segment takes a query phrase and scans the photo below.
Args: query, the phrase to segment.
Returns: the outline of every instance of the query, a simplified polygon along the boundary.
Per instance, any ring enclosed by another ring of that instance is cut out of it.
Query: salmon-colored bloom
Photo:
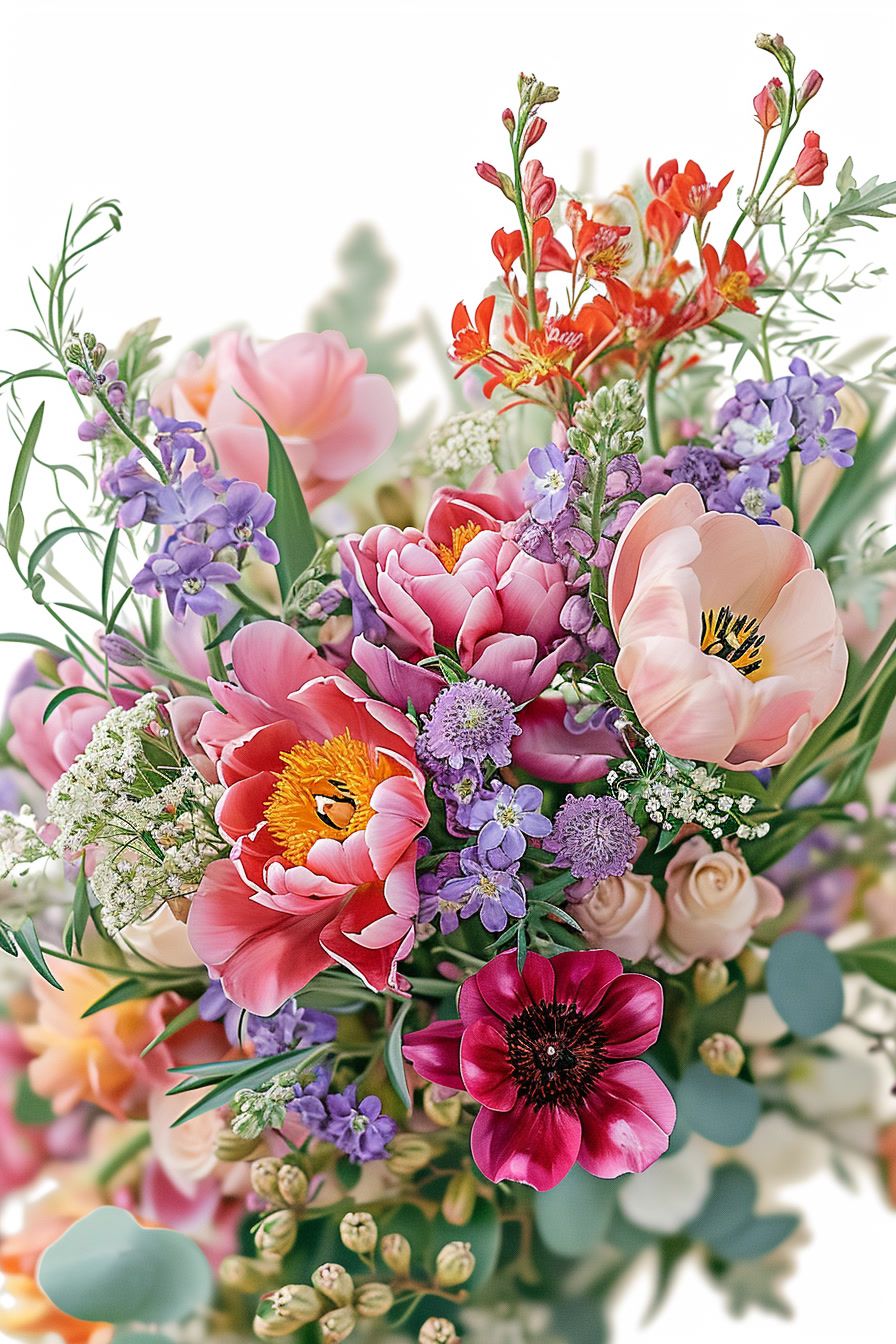
[[[627,526],[615,552],[609,576],[609,611],[620,652],[614,670],[644,728],[672,755],[750,771],[788,760],[838,703],[844,684],[848,656],[831,590],[805,542],[783,527],[758,525],[744,515],[709,513],[693,485],[680,484],[642,504]]]
[[[751,292],[751,287],[765,277],[748,263],[743,247],[732,238],[727,244],[723,260],[712,245],[708,244],[702,249],[705,277],[701,287],[700,297],[707,310],[708,320],[729,306],[751,313],[757,313],[757,304]]]
[[[644,226],[648,237],[658,245],[665,255],[673,251],[686,225],[686,219],[660,198],[654,198],[648,205],[644,215]]]
[[[489,354],[492,349],[490,329],[495,303],[495,295],[490,295],[481,301],[476,309],[475,324],[471,319],[467,308],[462,302],[456,305],[452,319],[452,334],[454,338],[450,357],[462,365],[457,376]]]
[[[808,131],[804,137],[804,145],[791,172],[791,176],[795,185],[812,186],[821,184],[828,164],[828,156],[820,149],[820,137],[815,131]]]
[[[682,171],[673,174],[669,185],[663,195],[663,199],[674,209],[701,222],[720,202],[725,189],[734,173],[729,171],[715,186],[708,182],[703,171],[696,162],[689,160]]]
[[[766,135],[779,121],[780,113],[771,91],[783,88],[780,78],[775,77],[768,82],[753,99],[753,104],[757,120]]]

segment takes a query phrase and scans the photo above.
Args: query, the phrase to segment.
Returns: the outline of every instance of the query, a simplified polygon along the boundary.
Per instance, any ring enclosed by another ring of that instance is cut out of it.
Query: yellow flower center
[[[750,278],[746,271],[733,271],[719,281],[718,292],[727,302],[735,304],[744,300],[750,290]]]
[[[441,543],[437,548],[437,554],[443,565],[449,573],[453,571],[466,545],[483,530],[471,520],[466,523],[452,529],[450,544]]]
[[[745,614],[733,613],[727,605],[716,611],[710,610],[701,614],[702,633],[701,649],[705,654],[722,658],[748,679],[758,679],[767,656],[767,650],[762,649],[766,638],[760,632],[759,621]]]
[[[365,828],[373,813],[370,800],[376,786],[399,771],[399,766],[387,756],[375,758],[367,744],[354,738],[347,732],[325,742],[301,741],[282,755],[283,769],[264,811],[271,834],[281,847],[284,857],[291,866],[300,866],[305,863],[310,849],[318,839],[327,838],[343,841],[350,835]]]

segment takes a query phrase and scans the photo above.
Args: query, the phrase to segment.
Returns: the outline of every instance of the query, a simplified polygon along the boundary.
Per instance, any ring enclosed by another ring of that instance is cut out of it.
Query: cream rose
[[[767,879],[751,875],[735,840],[724,840],[722,850],[715,851],[702,836],[695,836],[683,842],[666,868],[666,919],[663,941],[672,946],[673,960],[679,953],[678,968],[689,965],[697,958],[729,960],[742,950],[753,928],[763,921],[778,914],[783,907],[783,898],[777,887]]]
[[[597,883],[572,910],[590,947],[609,950],[626,959],[636,961],[646,956],[660,934],[663,923],[663,904],[649,877],[627,872],[620,877],[609,877]]]

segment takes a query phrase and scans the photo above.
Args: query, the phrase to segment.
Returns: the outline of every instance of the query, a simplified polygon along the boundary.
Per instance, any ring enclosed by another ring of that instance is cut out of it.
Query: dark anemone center
[[[603,1039],[598,1019],[584,1016],[573,1004],[547,1002],[530,1005],[507,1023],[507,1048],[513,1076],[525,1101],[537,1109],[547,1106],[558,1106],[571,1110],[578,1110],[592,1089],[596,1078],[604,1064]]]

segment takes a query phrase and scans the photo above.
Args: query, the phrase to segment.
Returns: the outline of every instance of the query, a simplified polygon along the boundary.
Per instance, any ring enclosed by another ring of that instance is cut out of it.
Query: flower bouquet
[[[659,1253],[658,1307],[682,1258],[697,1256],[736,1312],[753,1303],[778,1311],[800,1219],[779,1201],[779,1178],[855,1152],[893,1167],[896,1143],[885,1106],[896,1049],[895,811],[881,769],[894,758],[896,552],[873,510],[894,477],[883,397],[892,351],[855,370],[839,349],[829,310],[867,277],[842,269],[853,236],[892,214],[896,184],[856,180],[849,160],[830,189],[827,157],[805,118],[822,76],[800,76],[783,38],[757,39],[776,73],[755,97],[756,160],[740,183],[671,158],[604,200],[565,193],[534,155],[559,90],[527,75],[502,118],[508,161],[476,167],[509,216],[491,239],[500,279],[451,321],[452,407],[441,424],[403,428],[388,377],[402,340],[374,335],[361,277],[377,246],[363,230],[349,248],[353,281],[314,331],[260,344],[241,329],[216,334],[161,376],[163,338],[146,322],[109,349],[75,315],[72,280],[121,222],[113,200],[67,221],[60,260],[32,278],[39,360],[3,381],[18,446],[3,537],[9,563],[36,603],[35,629],[1,636],[33,652],[12,683],[3,738],[0,937],[5,971],[2,1191],[19,1222],[0,1248],[6,1330],[80,1341],[340,1340],[603,1340],[610,1291],[649,1250]],[[47,433],[33,389],[76,402],[80,458]],[[334,325],[364,334],[372,363]]]

